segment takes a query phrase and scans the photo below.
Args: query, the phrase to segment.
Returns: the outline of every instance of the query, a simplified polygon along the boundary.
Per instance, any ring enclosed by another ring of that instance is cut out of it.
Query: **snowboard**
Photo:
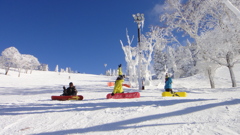
[[[107,84],[110,88],[110,86],[114,86],[115,83],[113,82],[108,82]],[[132,87],[128,84],[123,84],[121,85],[129,88]]]
[[[187,95],[187,93],[185,92],[172,92],[174,93],[168,92],[162,92],[162,96],[165,97],[186,97]]]
[[[114,94],[114,96],[111,95],[111,93],[107,94],[106,98],[109,99],[113,98],[111,99],[116,99],[131,98],[139,98],[140,97],[140,93],[138,92],[132,92],[130,93],[118,93]]]
[[[70,100],[83,100],[83,96],[82,95],[79,95],[75,96],[51,96],[51,99],[54,100],[63,100],[61,101]]]

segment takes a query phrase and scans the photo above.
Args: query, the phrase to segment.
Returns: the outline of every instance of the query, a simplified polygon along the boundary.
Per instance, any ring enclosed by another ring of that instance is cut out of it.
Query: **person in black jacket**
[[[65,86],[63,86],[63,92],[62,96],[76,96],[78,91],[76,89],[72,82],[71,83],[70,81],[69,86],[66,90]]]

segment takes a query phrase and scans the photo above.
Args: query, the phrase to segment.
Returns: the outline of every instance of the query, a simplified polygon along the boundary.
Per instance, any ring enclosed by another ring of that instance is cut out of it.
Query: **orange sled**
[[[115,83],[113,82],[108,82],[107,84],[109,87],[114,86]],[[128,84],[123,84],[121,85],[129,88],[132,87]]]

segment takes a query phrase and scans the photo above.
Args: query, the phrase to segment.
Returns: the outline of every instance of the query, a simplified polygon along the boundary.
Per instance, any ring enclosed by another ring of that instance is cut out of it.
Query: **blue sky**
[[[154,9],[156,12],[156,6],[159,10],[164,1],[165,0],[80,0],[0,0],[0,51],[12,46],[16,47],[21,54],[29,54],[37,57],[40,63],[44,63],[49,65],[50,70],[54,70],[57,64],[61,68],[71,67],[74,71],[76,70],[83,73],[100,74],[105,72],[104,64],[107,64],[106,69],[116,69],[120,62],[125,68],[126,64],[124,57],[125,57],[121,47],[120,40],[127,44],[126,35],[126,27],[131,38],[134,34],[134,42],[133,46],[135,46],[137,41],[137,25],[133,19],[132,14],[141,13],[145,13],[145,24],[143,29],[143,33],[149,31],[149,25],[156,25],[158,21]]]

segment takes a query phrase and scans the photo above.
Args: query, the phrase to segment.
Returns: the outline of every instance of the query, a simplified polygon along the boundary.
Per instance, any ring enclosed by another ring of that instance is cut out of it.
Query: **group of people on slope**
[[[125,75],[122,74],[122,69],[121,65],[122,67],[121,63],[119,66],[118,64],[118,76],[115,82],[115,84],[112,94],[112,96],[117,93],[124,93],[124,91],[122,87],[122,83],[124,82]],[[66,90],[65,86],[63,86],[63,94],[60,96],[73,96],[77,95],[77,91],[78,92],[72,82],[71,83],[70,81],[69,86]]]
[[[114,88],[112,94],[111,94],[112,96],[117,93],[124,93],[124,91],[122,87],[122,83],[124,82],[125,75],[122,74],[122,66],[121,68],[122,64],[118,65],[118,76],[115,82]],[[75,86],[74,86],[72,82],[71,83],[70,81],[69,86],[66,90],[65,86],[63,86],[63,94],[60,96],[76,96],[78,91],[77,91]],[[171,74],[166,73],[165,78],[165,85],[164,87],[165,91],[173,93],[172,88],[172,81]]]

